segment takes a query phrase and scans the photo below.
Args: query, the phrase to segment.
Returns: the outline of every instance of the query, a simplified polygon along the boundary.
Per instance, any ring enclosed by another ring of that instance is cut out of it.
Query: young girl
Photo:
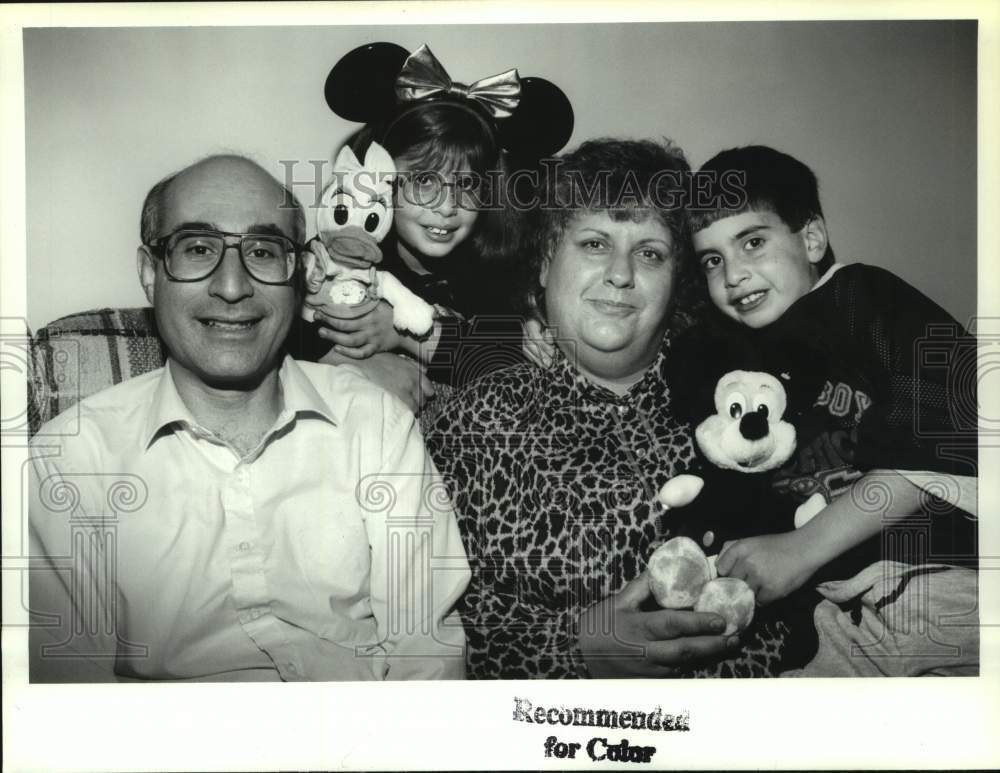
[[[334,345],[321,359],[326,363],[365,360],[381,353],[404,353],[426,367],[426,375],[437,384],[456,385],[517,360],[520,348],[520,322],[510,315],[508,299],[517,271],[509,259],[516,254],[517,231],[506,203],[511,195],[507,166],[532,167],[540,157],[557,152],[572,133],[573,111],[560,89],[542,79],[520,78],[515,70],[467,86],[453,83],[425,45],[411,55],[394,44],[380,43],[355,49],[340,60],[327,79],[326,96],[332,110],[343,118],[367,121],[350,143],[359,158],[374,140],[387,149],[400,173],[395,187],[393,228],[382,244],[382,269],[395,275],[405,286],[438,308],[433,330],[420,341],[393,328],[391,307],[384,301],[354,318],[318,315],[318,335]],[[385,360],[364,365],[382,369]]]

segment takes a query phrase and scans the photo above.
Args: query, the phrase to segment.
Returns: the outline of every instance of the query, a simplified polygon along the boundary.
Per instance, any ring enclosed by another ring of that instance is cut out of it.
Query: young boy
[[[716,174],[707,209],[692,209],[695,254],[703,270],[710,300],[726,318],[750,329],[752,339],[774,364],[775,373],[809,368],[824,386],[797,425],[796,455],[774,478],[775,489],[820,511],[797,530],[733,541],[724,547],[717,562],[720,574],[745,578],[756,591],[758,603],[765,604],[787,596],[810,579],[843,579],[883,557],[913,563],[940,562],[976,566],[975,520],[956,506],[975,513],[976,436],[975,341],[940,307],[890,272],[872,266],[835,264],[812,171],[796,159],[767,147],[753,146],[722,151],[699,170]],[[887,524],[893,524],[897,540],[880,539]]]

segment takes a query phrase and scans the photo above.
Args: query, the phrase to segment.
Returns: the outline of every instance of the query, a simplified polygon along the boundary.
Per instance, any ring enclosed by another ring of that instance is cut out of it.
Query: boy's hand
[[[384,301],[379,301],[376,305],[365,313],[352,318],[335,317],[319,311],[316,312],[316,320],[322,323],[319,329],[320,337],[333,342],[335,351],[346,356],[356,359],[365,359],[378,352],[393,351],[401,346],[401,337],[393,325],[393,307]]]
[[[718,558],[716,567],[720,576],[728,576],[743,579],[755,591],[757,605],[765,605],[785,597],[799,588],[820,568],[803,542],[799,532],[792,531],[780,534],[758,536],[724,543]]]
[[[540,320],[532,318],[523,322],[523,338],[522,351],[529,361],[543,368],[547,368],[551,364],[554,353],[555,344],[551,331],[543,326]]]

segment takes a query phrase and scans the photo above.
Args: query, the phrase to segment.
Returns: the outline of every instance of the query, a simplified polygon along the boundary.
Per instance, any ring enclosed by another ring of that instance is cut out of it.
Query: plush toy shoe
[[[723,635],[730,635],[746,629],[752,621],[755,607],[755,593],[742,579],[730,577],[716,577],[704,585],[694,606],[694,611],[715,613],[723,618],[727,624]]]

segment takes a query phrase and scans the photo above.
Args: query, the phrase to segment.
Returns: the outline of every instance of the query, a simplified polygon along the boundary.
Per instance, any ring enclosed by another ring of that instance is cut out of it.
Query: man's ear
[[[156,275],[156,260],[145,245],[140,245],[137,250],[137,269],[140,282],[147,299],[150,305],[154,305],[154,291]]]
[[[809,261],[812,265],[820,262],[826,253],[828,242],[826,227],[823,217],[818,215],[812,217],[803,228],[803,236]]]

